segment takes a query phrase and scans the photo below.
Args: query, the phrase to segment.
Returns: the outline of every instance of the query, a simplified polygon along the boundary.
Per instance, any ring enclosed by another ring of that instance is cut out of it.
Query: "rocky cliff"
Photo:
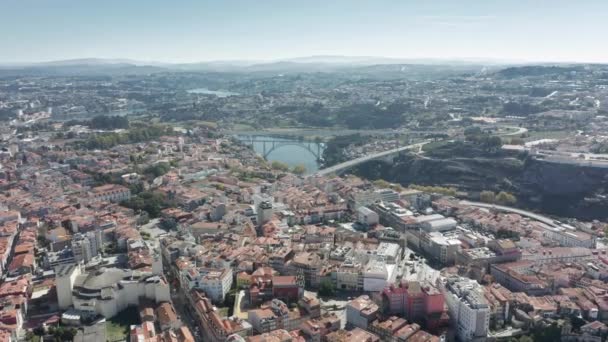
[[[524,154],[518,155],[510,155],[502,153],[485,153],[471,149],[464,153],[448,153],[444,150],[429,153],[423,157],[410,154],[403,154],[395,158],[392,164],[380,161],[373,161],[360,166],[353,171],[357,174],[370,179],[383,179],[405,185],[412,184],[450,186],[466,192],[474,199],[482,190],[507,191],[516,195],[520,206],[540,209],[546,212],[561,216],[570,216],[588,220],[608,218],[608,200],[605,195],[608,188],[608,168],[559,163],[535,159]]]

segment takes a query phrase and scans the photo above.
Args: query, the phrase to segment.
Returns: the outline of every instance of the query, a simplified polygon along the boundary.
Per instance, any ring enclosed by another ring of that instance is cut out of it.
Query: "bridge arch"
[[[288,146],[296,146],[304,149],[311,153],[317,160],[321,157],[321,146],[315,143],[299,142],[293,141],[295,142],[279,142],[273,143],[269,149],[264,151],[263,156],[266,160],[270,154],[275,151],[283,147]]]
[[[257,139],[256,136],[241,136],[241,138],[237,137],[238,140],[252,147],[257,144],[258,148],[261,147],[262,156],[266,159],[273,152],[285,146],[296,146],[304,149],[311,153],[317,160],[322,157],[323,147],[324,147],[322,143],[304,140],[296,140],[282,139],[280,138],[276,140],[264,139]]]

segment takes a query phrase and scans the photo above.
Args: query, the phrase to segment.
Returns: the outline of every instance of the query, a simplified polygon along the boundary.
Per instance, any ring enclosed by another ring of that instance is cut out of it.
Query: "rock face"
[[[526,183],[534,184],[543,194],[550,195],[564,196],[579,195],[585,196],[591,194],[599,189],[606,189],[608,184],[608,168],[596,167],[591,166],[560,163],[530,158],[527,162],[523,174],[523,178]]]
[[[560,163],[535,159],[530,158],[527,162],[524,169],[522,187],[519,193],[527,194],[528,199],[534,199],[534,193],[538,194],[538,198],[533,201],[540,208],[556,215],[577,217],[583,219],[608,219],[608,200],[606,196],[608,188],[608,168],[591,166]],[[523,188],[529,184],[529,188]]]
[[[450,186],[466,192],[474,199],[482,190],[507,191],[516,195],[520,206],[541,209],[546,212],[561,216],[570,216],[582,219],[608,219],[608,199],[603,195],[608,188],[608,168],[559,163],[535,159],[530,157],[501,155],[493,157],[450,156],[443,154],[427,157],[421,157],[409,154],[404,154],[395,158],[392,165],[381,161],[373,161],[360,166],[352,171],[371,180],[380,178],[405,185],[412,184]]]

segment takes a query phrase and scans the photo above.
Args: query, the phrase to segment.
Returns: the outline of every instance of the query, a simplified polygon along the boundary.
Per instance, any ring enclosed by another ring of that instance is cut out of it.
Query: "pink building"
[[[398,286],[392,285],[384,289],[382,293],[383,301],[383,308],[386,313],[403,315],[407,319],[413,321],[422,321],[426,323],[427,327],[436,327],[442,324],[445,319],[445,304],[444,297],[438,289],[430,284],[414,281],[410,282],[403,282]]]

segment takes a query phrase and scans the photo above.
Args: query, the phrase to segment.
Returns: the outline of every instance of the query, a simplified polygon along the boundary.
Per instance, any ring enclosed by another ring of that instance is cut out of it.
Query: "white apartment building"
[[[338,290],[361,291],[363,290],[363,276],[361,264],[357,264],[350,261],[345,261],[336,271],[336,287]]]
[[[187,286],[186,290],[190,290],[194,288],[204,291],[208,297],[214,302],[219,303],[223,302],[232,285],[233,279],[233,273],[231,268],[225,268],[221,269],[213,268],[195,268],[193,267],[182,271],[182,286]]]
[[[453,264],[455,260],[456,254],[461,248],[461,241],[454,236],[449,234],[443,234],[439,232],[430,232],[432,233],[421,232],[419,242],[421,249],[431,257],[444,264]]]
[[[572,229],[569,229],[561,227],[553,228],[555,227],[548,227],[543,234],[544,237],[556,242],[563,247],[578,247],[595,248],[596,244],[595,238],[590,234]]]
[[[442,291],[444,295],[451,319],[456,323],[457,335],[462,341],[467,341],[482,340],[486,338],[489,330],[489,326],[491,311],[488,303],[484,296],[482,286],[474,280],[460,277],[451,277],[443,280],[442,285]]]
[[[375,259],[371,259],[368,263],[363,270],[363,290],[370,292],[376,292],[381,291],[388,285],[389,281],[392,277],[392,275],[387,266],[386,262]]]
[[[101,236],[101,234],[95,234],[95,232],[89,232],[85,234],[78,233],[74,235],[71,242],[71,246],[75,261],[80,262],[88,263],[91,259],[99,254],[99,248],[100,244],[98,240]]]
[[[360,207],[369,205],[379,201],[386,202],[394,202],[400,199],[399,193],[391,189],[383,189],[363,191],[352,193],[349,199],[348,204],[350,208],[355,209]]]
[[[363,329],[367,329],[370,324],[376,319],[379,311],[379,307],[368,295],[363,295],[357,298],[356,298],[350,302],[346,305],[346,314],[347,326],[356,327]]]
[[[371,226],[379,223],[379,217],[377,213],[364,206],[357,208],[358,220],[358,222],[364,225]]]
[[[394,243],[386,242],[381,242],[378,246],[377,250],[375,255],[377,259],[386,261],[386,263],[393,264],[397,263],[399,261],[401,252],[401,248],[398,244]]]
[[[56,279],[58,299],[60,309],[66,309],[71,306],[78,310],[98,313],[107,318],[111,318],[119,312],[130,306],[137,306],[141,298],[151,299],[157,303],[170,301],[170,288],[164,277],[145,272],[115,268],[100,268],[92,272],[82,272],[77,265],[61,265],[56,270]]]
[[[56,289],[59,309],[66,309],[73,305],[72,292],[73,285],[75,281],[77,276],[81,275],[81,269],[79,265],[73,264],[63,264],[65,265],[60,265],[55,268],[56,280]]]

